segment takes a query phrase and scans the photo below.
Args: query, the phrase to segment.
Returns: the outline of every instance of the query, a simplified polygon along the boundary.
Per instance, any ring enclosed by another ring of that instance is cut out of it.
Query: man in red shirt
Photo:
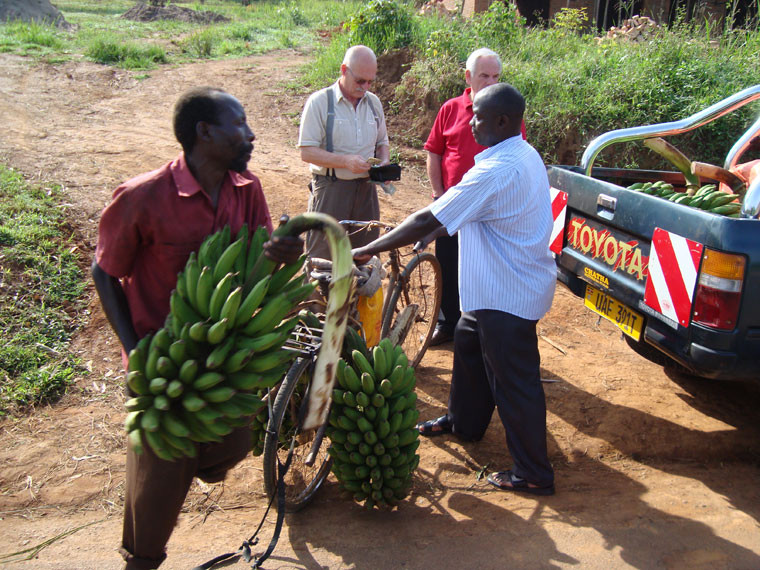
[[[161,327],[169,311],[169,297],[191,251],[197,250],[205,237],[229,224],[234,236],[246,222],[251,232],[263,225],[271,232],[272,223],[260,182],[247,168],[255,137],[248,125],[243,107],[234,97],[219,89],[205,87],[192,90],[181,96],[174,109],[174,133],[184,150],[178,157],[157,170],[139,176],[123,184],[114,192],[113,200],[102,213],[95,259],[92,266],[92,274],[105,313],[127,354],[144,335]],[[148,445],[140,456],[128,448],[124,521],[121,552],[128,570],[156,569],[166,557],[165,548],[194,476],[213,483],[223,480],[228,470],[245,457],[251,446],[250,428],[239,428],[224,438],[222,443],[198,445],[197,457],[166,461],[157,458]],[[278,238],[265,244],[265,255],[279,262],[294,262],[303,251],[303,241],[298,238]]]
[[[461,181],[464,175],[474,164],[475,155],[487,149],[475,141],[470,124],[473,117],[472,102],[478,91],[498,82],[502,69],[499,55],[487,48],[480,48],[470,54],[466,62],[465,81],[468,86],[461,96],[446,101],[439,111],[424,147],[427,152],[427,170],[433,193],[434,200]],[[460,316],[458,289],[458,240],[457,235],[436,238],[436,255],[442,266],[442,292],[441,311],[436,328],[431,339],[431,346],[439,345],[452,339],[455,326]],[[525,127],[524,122],[520,128],[525,139]]]

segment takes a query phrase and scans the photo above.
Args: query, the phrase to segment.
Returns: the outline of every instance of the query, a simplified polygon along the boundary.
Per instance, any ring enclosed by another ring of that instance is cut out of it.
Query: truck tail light
[[[736,326],[740,307],[745,270],[746,260],[744,256],[719,252],[705,247],[694,303],[693,322],[714,328],[725,330],[733,330]]]

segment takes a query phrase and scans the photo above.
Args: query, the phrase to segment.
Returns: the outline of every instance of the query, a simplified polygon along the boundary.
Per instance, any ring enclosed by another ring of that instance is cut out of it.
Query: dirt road
[[[483,467],[494,470],[509,466],[502,427],[496,418],[482,443],[464,445],[446,437],[423,441],[412,496],[393,512],[366,512],[343,497],[331,480],[307,510],[287,517],[280,544],[265,568],[711,568],[760,568],[760,468],[760,390],[750,386],[712,383],[668,373],[630,352],[616,329],[587,312],[572,295],[558,287],[552,312],[540,323],[542,369],[547,397],[550,454],[557,473],[557,496],[537,500],[497,491],[476,476]],[[67,212],[82,235],[78,245],[87,260],[93,251],[98,216],[118,182],[172,159],[178,150],[170,129],[171,108],[179,93],[192,85],[211,84],[225,88],[243,101],[257,138],[251,169],[260,175],[273,216],[305,210],[307,174],[294,147],[298,132],[294,120],[306,97],[283,89],[280,82],[293,76],[307,57],[294,52],[278,52],[267,56],[162,68],[139,80],[131,73],[79,61],[59,65],[33,64],[17,56],[0,55],[0,161],[17,168],[33,181],[61,183],[65,188]],[[0,422],[0,556],[52,542],[33,561],[10,563],[9,568],[60,569],[117,569],[124,472],[122,376],[117,344],[96,302],[91,298],[88,324],[73,344],[91,370],[61,402],[23,418]],[[252,533],[265,508],[259,459],[251,458],[237,467],[223,485],[194,485],[170,545],[166,568],[189,568],[237,546]],[[419,371],[418,394],[422,418],[436,417],[445,408],[451,365],[450,345],[430,350]],[[395,196],[380,198],[383,217],[395,222],[429,201],[422,173],[408,168]],[[273,528],[266,525],[259,548],[263,551]],[[390,131],[403,132],[399,120]],[[229,567],[249,567],[241,561]]]

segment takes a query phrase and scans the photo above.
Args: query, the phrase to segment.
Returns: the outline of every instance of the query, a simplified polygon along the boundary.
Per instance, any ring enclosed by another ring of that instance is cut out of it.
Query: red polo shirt
[[[140,337],[163,326],[169,307],[169,297],[176,284],[177,275],[184,267],[190,252],[197,250],[205,237],[229,224],[234,236],[246,221],[252,231],[263,224],[271,234],[272,222],[259,180],[249,170],[241,174],[229,170],[221,189],[216,210],[188,167],[183,153],[178,158],[158,169],[129,180],[115,190],[112,201],[102,213],[96,254],[97,263],[107,274],[120,279],[128,301],[136,334]]]
[[[461,96],[450,99],[443,104],[438,113],[428,138],[424,146],[425,150],[442,156],[441,168],[444,191],[459,183],[465,174],[474,164],[474,156],[487,148],[477,143],[473,137],[470,122],[473,116],[472,103],[470,96],[471,88],[467,87]],[[521,128],[523,139],[527,139],[524,121]]]

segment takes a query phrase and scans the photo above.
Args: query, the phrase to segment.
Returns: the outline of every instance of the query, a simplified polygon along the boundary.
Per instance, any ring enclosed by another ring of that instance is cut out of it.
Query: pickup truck
[[[682,172],[592,167],[600,150],[614,143],[665,137],[693,130],[760,97],[760,85],[744,90],[688,118],[674,122],[610,131],[593,140],[584,152],[580,166],[551,166],[547,168],[553,195],[562,198],[564,219],[555,212],[557,277],[594,312],[618,325],[632,349],[658,364],[677,363],[689,373],[709,379],[732,380],[760,380],[760,176],[746,187],[740,211],[731,218],[627,188],[638,183],[665,181],[677,190],[686,188],[687,178]],[[758,140],[760,118],[733,145],[722,168],[729,171],[737,165],[742,155]],[[718,180],[703,178],[699,182],[718,184]]]

